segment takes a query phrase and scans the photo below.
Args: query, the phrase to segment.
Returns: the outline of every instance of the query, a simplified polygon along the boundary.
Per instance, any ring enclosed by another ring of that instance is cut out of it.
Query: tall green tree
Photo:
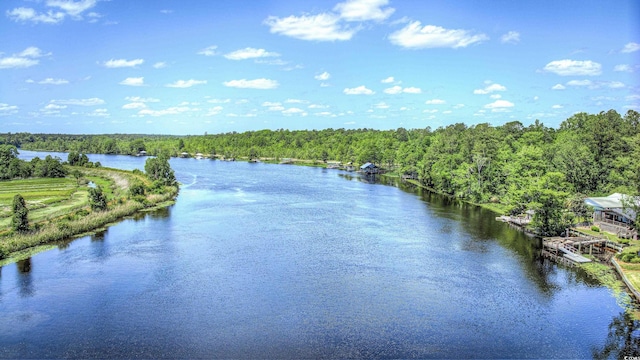
[[[97,186],[89,188],[89,202],[92,210],[99,211],[107,209],[107,200],[105,195],[101,187],[98,184]]]
[[[158,181],[164,185],[174,185],[176,181],[174,172],[171,167],[169,163],[169,158],[166,154],[162,154],[155,158],[150,158],[146,160],[145,165],[145,170],[146,174],[151,180]]]
[[[28,213],[28,209],[26,203],[24,199],[20,194],[16,194],[13,199],[12,208],[13,213],[11,225],[12,229],[18,232],[25,232],[29,230]]]

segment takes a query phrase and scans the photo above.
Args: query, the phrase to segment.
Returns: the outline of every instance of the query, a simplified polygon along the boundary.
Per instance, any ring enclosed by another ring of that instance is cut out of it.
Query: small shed
[[[379,170],[379,169],[376,165],[369,162],[367,162],[360,167],[360,171],[365,174],[369,175],[370,174],[377,174]]]

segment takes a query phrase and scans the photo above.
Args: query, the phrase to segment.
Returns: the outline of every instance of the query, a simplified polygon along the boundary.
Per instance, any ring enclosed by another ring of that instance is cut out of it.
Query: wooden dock
[[[542,255],[555,261],[566,265],[575,266],[584,263],[592,262],[591,260],[583,256],[583,254],[596,255],[604,257],[610,256],[623,250],[621,245],[607,239],[588,235],[572,229],[568,229],[567,233],[570,237],[552,237],[543,239]]]

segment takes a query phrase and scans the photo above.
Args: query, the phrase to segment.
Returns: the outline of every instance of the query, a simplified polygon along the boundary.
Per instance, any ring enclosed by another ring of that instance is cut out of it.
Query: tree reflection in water
[[[601,349],[593,349],[593,359],[607,359],[611,358],[622,359],[640,356],[640,321],[633,320],[630,314],[626,312],[622,312],[617,317],[613,318],[609,326],[609,332],[605,343]]]

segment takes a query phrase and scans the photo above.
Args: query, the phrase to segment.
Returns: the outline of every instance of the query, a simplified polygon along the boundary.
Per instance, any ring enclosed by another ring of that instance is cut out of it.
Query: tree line
[[[538,119],[527,127],[517,120],[496,127],[486,123],[468,126],[462,123],[437,128],[381,130],[367,129],[335,129],[292,131],[283,129],[186,136],[152,135],[76,135],[19,133],[15,134],[0,134],[0,144],[11,144],[27,150],[42,150],[87,153],[126,154],[134,155],[144,151],[151,155],[168,154],[175,157],[183,152],[200,153],[222,157],[266,157],[276,159],[286,158],[361,163],[371,162],[416,180],[435,191],[477,203],[493,203],[504,207],[514,214],[529,209],[536,211],[535,223],[541,234],[554,233],[585,212],[577,205],[585,195],[598,196],[617,192],[633,195],[640,195],[640,114],[632,109],[622,116],[613,109],[599,114],[578,113],[563,121],[557,129],[544,126]]]

